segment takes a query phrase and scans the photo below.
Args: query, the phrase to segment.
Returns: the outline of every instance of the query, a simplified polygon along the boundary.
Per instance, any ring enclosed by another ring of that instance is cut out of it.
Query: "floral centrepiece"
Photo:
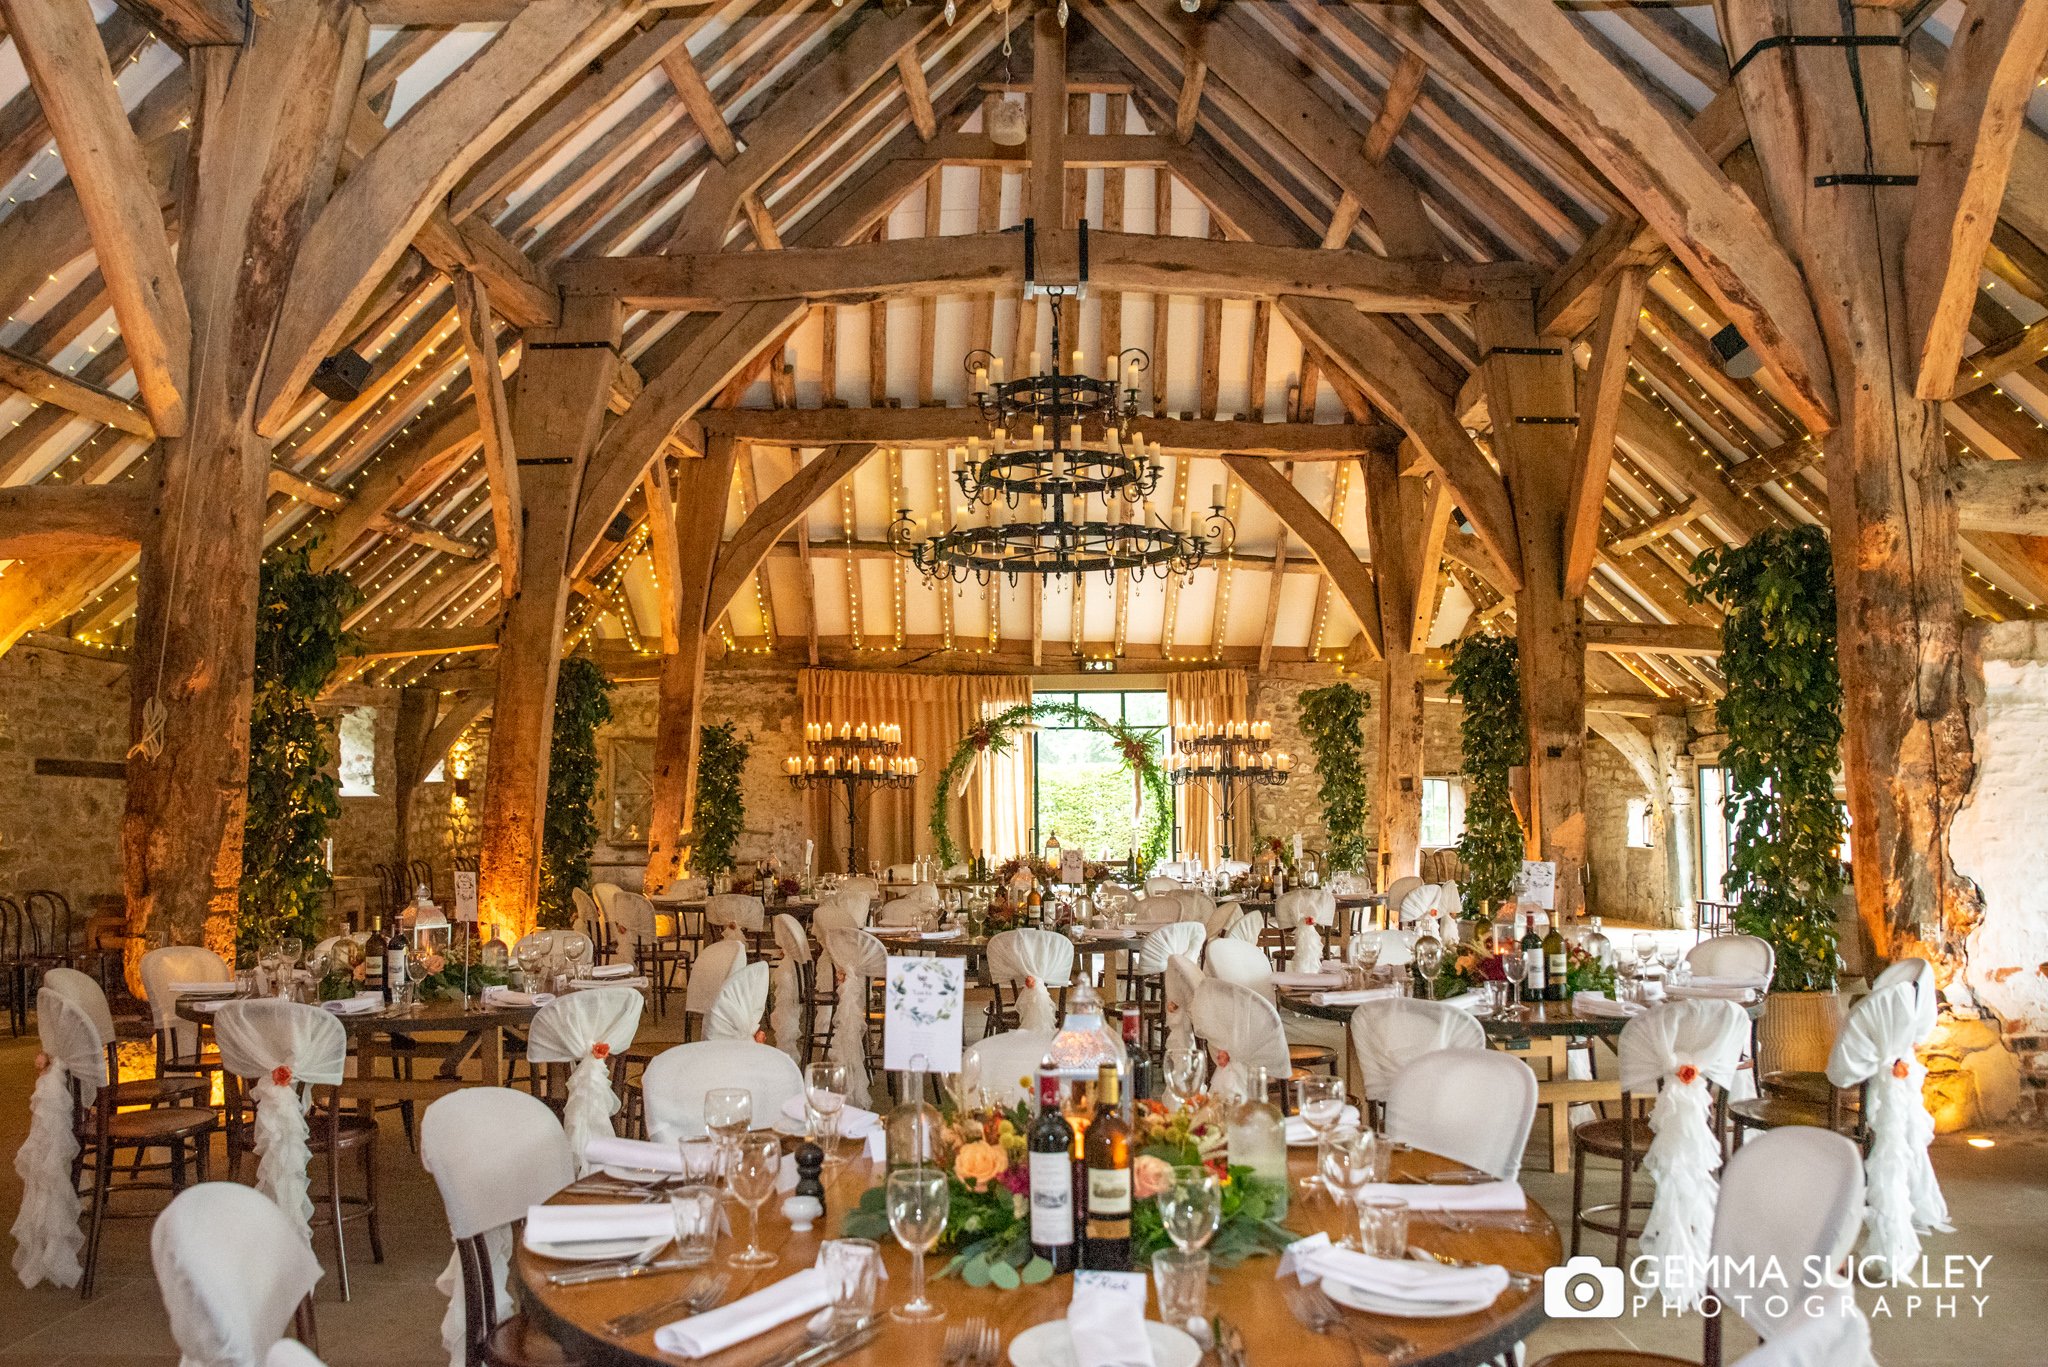
[[[1477,944],[1463,943],[1455,954],[1446,956],[1431,987],[1431,997],[1438,999],[1452,997],[1492,982],[1507,981],[1499,954]],[[1566,998],[1580,991],[1598,992],[1612,999],[1615,995],[1615,969],[1610,965],[1602,963],[1580,946],[1567,944]]]
[[[1009,1288],[1046,1281],[1054,1272],[1050,1263],[1033,1255],[1030,1244],[1028,1131],[1036,1116],[1031,1105],[1021,1101],[1009,1107],[978,1110],[945,1108],[937,1143],[937,1161],[948,1173],[950,1201],[947,1229],[939,1244],[952,1255],[937,1276],[959,1275],[969,1286]],[[1217,1265],[1232,1266],[1248,1257],[1276,1252],[1298,1237],[1269,1217],[1274,1198],[1247,1168],[1228,1164],[1222,1122],[1210,1114],[1205,1097],[1192,1106],[1170,1109],[1158,1101],[1140,1101],[1133,1110],[1133,1267],[1148,1266],[1152,1253],[1170,1247],[1155,1201],[1171,1182],[1175,1167],[1202,1165],[1216,1173],[1222,1186],[1221,1222],[1207,1249]],[[843,1223],[845,1236],[887,1240],[889,1232],[883,1187],[868,1189]]]

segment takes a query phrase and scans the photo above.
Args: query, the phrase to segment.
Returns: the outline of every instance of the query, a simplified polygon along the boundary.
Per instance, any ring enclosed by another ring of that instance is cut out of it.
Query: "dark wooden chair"
[[[465,1364],[469,1367],[571,1367],[576,1361],[522,1312],[500,1319],[484,1234],[456,1240],[457,1257],[463,1281]]]
[[[314,1228],[328,1227],[333,1232],[337,1282],[342,1301],[351,1299],[345,1231],[345,1224],[359,1220],[365,1225],[374,1264],[384,1260],[379,1217],[379,1187],[376,1154],[377,1122],[352,1107],[345,1108],[333,1086],[312,1087],[313,1106],[307,1118],[309,1149],[322,1168],[319,1180],[314,1181]],[[228,1168],[231,1175],[238,1174],[243,1155],[253,1152],[254,1103],[247,1079],[224,1073]],[[354,1152],[361,1186],[358,1194],[343,1191],[342,1155]]]
[[[89,1299],[93,1293],[105,1222],[111,1218],[155,1217],[156,1208],[116,1211],[110,1209],[116,1196],[146,1190],[182,1191],[194,1181],[207,1181],[210,1138],[217,1125],[215,1114],[199,1094],[176,1100],[162,1084],[176,1080],[148,1079],[153,1096],[145,1097],[127,1083],[99,1088],[88,1105],[76,1080],[72,1080],[73,1108],[81,1151],[73,1166],[89,1206],[80,1297]],[[168,1155],[162,1162],[145,1162],[148,1152],[161,1149]],[[108,1044],[110,1064],[115,1050]],[[154,1104],[160,1095],[168,1104]]]
[[[1639,1199],[1633,1188],[1637,1172],[1654,1136],[1647,1117],[1648,1100],[1623,1091],[1616,1116],[1604,1116],[1577,1125],[1572,1132],[1573,1196],[1569,1257],[1579,1255],[1582,1232],[1587,1229],[1615,1237],[1614,1267],[1626,1266],[1628,1245],[1643,1232],[1633,1213],[1650,1209],[1651,1201]],[[1620,1188],[1617,1202],[1588,1206],[1583,1203],[1588,1156],[1613,1159],[1620,1165]],[[1725,1092],[1708,1084],[1715,1100],[1713,1132],[1717,1138],[1726,1132],[1729,1102]]]
[[[0,987],[6,993],[10,1035],[18,1037],[27,1027],[27,1016],[30,998],[36,975],[28,926],[19,903],[11,897],[0,895]]]

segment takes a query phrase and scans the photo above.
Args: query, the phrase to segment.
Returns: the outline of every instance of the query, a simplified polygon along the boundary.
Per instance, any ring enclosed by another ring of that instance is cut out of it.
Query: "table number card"
[[[1525,905],[1533,906],[1546,911],[1554,908],[1557,865],[1551,861],[1525,861],[1521,865],[1515,900]]]
[[[1083,853],[1077,848],[1064,848],[1061,854],[1059,873],[1059,882],[1069,885],[1081,885],[1085,880],[1085,873]]]
[[[951,957],[892,956],[887,959],[885,984],[884,1067],[889,1070],[906,1070],[920,1057],[927,1072],[957,1073],[961,1066],[964,1038],[964,996],[965,960]]]
[[[478,876],[474,870],[456,870],[453,875],[454,901],[454,921],[475,923],[479,919]]]

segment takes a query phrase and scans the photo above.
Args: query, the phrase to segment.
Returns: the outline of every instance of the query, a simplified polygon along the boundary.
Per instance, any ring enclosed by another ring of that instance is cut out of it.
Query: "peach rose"
[[[1139,1155],[1132,1163],[1133,1194],[1138,1199],[1147,1199],[1155,1197],[1172,1185],[1173,1179],[1173,1166],[1155,1155]]]
[[[983,1141],[975,1141],[962,1146],[956,1154],[954,1170],[956,1176],[977,1191],[984,1190],[1009,1167],[1008,1158],[1001,1146]]]

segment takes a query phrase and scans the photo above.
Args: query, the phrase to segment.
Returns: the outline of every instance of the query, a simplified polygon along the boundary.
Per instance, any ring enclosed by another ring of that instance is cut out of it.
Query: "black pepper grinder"
[[[816,1199],[819,1204],[819,1220],[823,1218],[825,1211],[825,1191],[821,1178],[825,1155],[816,1143],[805,1142],[795,1151],[794,1161],[799,1176],[793,1195],[800,1197],[808,1196]]]

